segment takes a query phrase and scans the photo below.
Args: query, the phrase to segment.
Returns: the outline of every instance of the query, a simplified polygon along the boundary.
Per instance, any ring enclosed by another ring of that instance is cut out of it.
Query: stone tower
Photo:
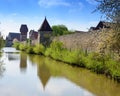
[[[51,38],[52,33],[52,29],[49,24],[46,18],[46,16],[41,26],[38,31],[38,40],[39,44],[43,44],[44,46],[48,46],[50,44],[51,40],[50,38]]]
[[[27,40],[27,36],[28,28],[26,24],[22,24],[20,28],[20,33],[21,31],[20,37],[20,41],[26,41]]]

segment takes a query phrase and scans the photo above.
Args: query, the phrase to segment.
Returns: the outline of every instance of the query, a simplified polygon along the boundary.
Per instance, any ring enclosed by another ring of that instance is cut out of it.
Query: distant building
[[[13,44],[13,40],[16,39],[19,41],[20,41],[20,33],[16,33],[10,32],[8,36],[6,38],[6,47],[11,47]]]
[[[27,25],[23,24],[22,24],[20,28],[20,33],[9,32],[8,36],[6,38],[6,47],[11,47],[13,44],[14,39],[15,41],[19,41],[22,42],[27,40],[27,34],[28,30]]]
[[[111,24],[110,22],[100,21],[96,27],[96,29],[101,29],[106,28],[110,28]]]
[[[89,31],[93,31],[96,30],[96,27],[90,27]]]
[[[106,28],[104,29],[110,28],[111,28],[111,27],[113,23],[102,21],[100,21],[96,27],[90,27],[89,31],[100,30]]]
[[[38,32],[33,30],[30,30],[29,35],[30,43],[31,45],[35,45],[38,44]]]
[[[23,24],[22,24],[20,28],[21,35],[20,36],[20,41],[26,41],[27,39],[27,34],[28,30],[27,25]]]
[[[38,37],[38,32],[33,30],[30,30],[29,35],[29,39],[32,40],[36,40]]]
[[[50,40],[52,33],[52,29],[49,24],[46,18],[46,16],[41,26],[38,31],[38,42],[46,46],[50,44],[51,40]]]

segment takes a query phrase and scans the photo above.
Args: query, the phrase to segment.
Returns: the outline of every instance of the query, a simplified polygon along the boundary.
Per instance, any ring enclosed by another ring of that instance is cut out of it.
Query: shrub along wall
[[[76,49],[80,49],[85,50],[89,52],[95,52],[107,54],[112,54],[112,58],[113,57],[119,60],[120,60],[120,46],[119,42],[120,36],[115,34],[116,33],[115,30],[111,29],[103,29],[101,30],[96,31],[84,32],[77,32],[73,34],[65,35],[57,37],[54,38],[53,41],[57,41],[62,42],[67,49],[76,50]],[[120,33],[119,31],[118,33]]]
[[[116,61],[112,59],[110,55],[101,54],[93,52],[89,52],[89,53],[86,51],[81,49],[77,50],[68,50],[68,49],[64,47],[63,43],[55,41],[51,43],[50,47],[46,48],[43,45],[39,44],[41,45],[31,46],[27,45],[27,46],[23,44],[14,44],[14,45],[16,48],[31,54],[35,54],[48,56],[56,60],[57,60],[68,63],[72,65],[74,65],[84,67],[93,71],[97,73],[105,74],[107,76],[111,78],[113,78],[118,81],[120,82],[120,66],[119,61]]]

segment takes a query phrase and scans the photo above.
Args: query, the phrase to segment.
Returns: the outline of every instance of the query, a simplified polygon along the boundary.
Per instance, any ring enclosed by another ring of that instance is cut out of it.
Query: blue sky
[[[97,13],[99,12],[93,13],[92,12],[96,7],[97,3],[93,0],[0,0],[0,31],[2,31],[2,33],[5,37],[9,32],[19,32],[20,25],[23,24],[27,24],[27,25],[30,31],[32,29],[37,30],[41,25],[41,24],[46,16],[51,26],[54,25],[62,24],[67,26],[70,30],[81,30],[86,31],[91,26],[96,26],[96,25],[101,19],[101,14]]]

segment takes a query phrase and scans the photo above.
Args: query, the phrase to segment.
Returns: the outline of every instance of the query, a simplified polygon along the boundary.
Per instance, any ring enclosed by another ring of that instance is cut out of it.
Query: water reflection
[[[36,55],[32,55],[30,56],[29,57],[31,61],[32,59],[32,64],[36,63],[37,65],[37,74],[42,84],[44,91],[45,89],[46,84],[47,86],[47,83],[49,80],[51,76],[49,68],[47,67],[44,60],[43,61],[43,56],[42,58],[38,58],[40,57]]]
[[[120,96],[120,84],[116,83],[113,81],[101,75],[97,75],[87,70],[76,67],[73,67],[63,63],[52,60],[52,59],[37,55],[28,55],[24,53],[4,53],[3,56],[6,70],[4,75],[4,71],[1,71],[1,67],[2,69],[4,66],[0,67],[0,74],[1,74],[5,76],[1,79],[0,80],[0,96],[40,96],[38,95],[45,96],[93,96],[94,94],[97,96]],[[22,75],[24,74],[20,74],[24,72],[26,74]],[[7,55],[7,59],[6,57]]]
[[[20,69],[22,73],[25,73],[27,68],[27,54],[26,54],[22,52],[20,54]]]
[[[13,52],[7,52],[8,56],[8,60],[10,61],[14,60],[18,60],[19,58],[19,54],[17,52],[16,54]]]
[[[21,73],[25,73],[27,68],[27,54],[23,52],[17,52],[15,51],[11,52],[7,52],[7,48],[6,51],[3,52],[5,52],[9,62],[14,62],[19,63],[19,65]]]
[[[47,83],[49,80],[51,76],[50,71],[46,66],[45,64],[41,64],[43,65],[38,65],[37,69],[38,67],[38,72],[37,72],[40,80],[41,80],[42,85],[43,83],[43,87],[45,90],[45,86],[47,85]]]
[[[75,67],[70,66],[66,64],[61,64],[63,63],[52,60],[49,58],[41,57],[36,55],[32,56],[33,55],[29,56],[30,60],[36,64],[37,64],[37,73],[40,79],[44,89],[45,89],[51,77],[55,77],[54,78],[58,77],[65,78],[69,81],[74,83],[76,86],[80,86],[79,87],[87,90],[98,96],[120,96],[120,84],[118,84],[111,80],[101,75],[97,75],[93,73],[90,72],[90,71]],[[67,85],[62,85],[65,86]],[[88,96],[91,94],[87,95]],[[54,89],[53,91],[55,91]]]
[[[3,77],[3,74],[5,70],[4,63],[1,59],[2,53],[0,53],[0,77]]]
[[[26,54],[23,52],[18,53],[16,52],[5,52],[7,56],[9,63],[10,61],[13,62],[19,63],[19,65],[21,73],[25,73],[27,68],[27,54]]]

